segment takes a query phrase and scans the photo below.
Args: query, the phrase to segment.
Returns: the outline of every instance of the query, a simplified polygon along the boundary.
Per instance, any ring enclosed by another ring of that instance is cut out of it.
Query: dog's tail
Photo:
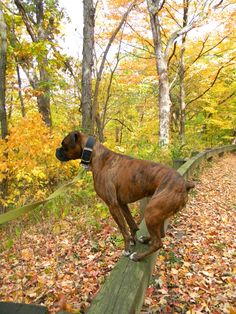
[[[186,188],[188,193],[189,191],[190,190],[195,187],[195,186],[194,182],[190,181],[186,181]]]

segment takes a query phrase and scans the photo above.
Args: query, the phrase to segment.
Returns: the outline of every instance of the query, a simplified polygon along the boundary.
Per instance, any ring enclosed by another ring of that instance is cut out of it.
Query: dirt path
[[[155,272],[152,285],[148,288],[143,313],[181,313],[198,314],[203,313],[220,314],[225,313],[236,314],[236,308],[236,155],[228,155],[213,164],[201,175],[194,192],[195,196],[191,196],[187,207],[177,217],[173,219],[165,241],[165,249],[157,261]]]

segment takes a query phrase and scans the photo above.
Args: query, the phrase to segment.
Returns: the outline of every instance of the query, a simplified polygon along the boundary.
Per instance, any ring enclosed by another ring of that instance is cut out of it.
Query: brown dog
[[[194,187],[194,183],[186,182],[180,174],[175,170],[163,165],[149,161],[144,160],[140,160],[116,153],[106,148],[92,137],[86,135],[80,132],[72,132],[62,140],[62,146],[56,150],[56,157],[61,161],[66,161],[74,159],[81,159],[81,163],[92,171],[95,189],[97,193],[107,205],[124,238],[125,248],[124,255],[129,255],[131,260],[138,261],[162,247],[161,234],[161,227],[166,219],[183,208],[187,202],[188,191]],[[141,242],[150,244],[148,249],[142,253],[135,252],[131,254],[130,245],[135,242],[135,234],[138,228],[131,214],[127,204],[134,202],[148,196],[152,196],[144,211],[144,216],[146,224],[150,237],[142,237]],[[127,227],[127,223],[129,227],[130,233]]]

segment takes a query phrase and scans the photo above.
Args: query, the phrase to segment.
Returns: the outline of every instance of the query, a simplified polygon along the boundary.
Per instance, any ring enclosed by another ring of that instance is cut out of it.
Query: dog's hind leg
[[[143,244],[148,244],[150,243],[151,237],[149,236],[141,235],[138,239],[139,242]],[[166,225],[165,227],[165,223],[167,222],[163,221],[160,226],[160,232],[161,238],[164,238],[165,236],[165,231],[167,227]],[[168,225],[168,222],[167,223]]]
[[[120,204],[123,214],[130,229],[131,237],[132,237],[131,241],[131,245],[134,245],[135,243],[135,235],[136,233],[139,229],[136,223],[133,218],[129,208],[128,205],[124,204]]]
[[[141,260],[156,251],[163,246],[161,239],[160,229],[160,225],[156,225],[155,230],[154,232],[153,227],[152,225],[152,229],[148,228],[148,225],[147,227],[149,231],[150,235],[149,244],[150,242],[150,244],[147,250],[143,252],[137,253],[139,252],[135,252],[130,255],[130,259],[134,261],[138,261]],[[148,238],[147,239],[148,241]]]
[[[137,253],[139,252],[134,252],[134,253],[130,255],[130,259],[135,260],[133,261],[138,261],[151,254],[156,251],[163,246],[161,238],[161,226],[163,225],[164,221],[167,217],[168,212],[169,212],[167,207],[166,209],[166,205],[169,206],[166,203],[166,199],[161,196],[159,196],[155,195],[150,201],[144,211],[144,216],[146,224],[150,237],[145,237],[143,241],[141,238],[141,242],[146,242],[149,241],[149,246],[147,250],[143,252]]]
[[[149,244],[151,239],[151,237],[149,236],[141,235],[138,239],[139,242],[143,244]]]

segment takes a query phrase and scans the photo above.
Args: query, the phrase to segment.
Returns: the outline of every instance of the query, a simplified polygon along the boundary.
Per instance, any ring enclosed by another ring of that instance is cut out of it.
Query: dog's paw
[[[150,240],[150,237],[146,236],[140,236],[138,239],[139,242],[143,244],[149,244]]]
[[[134,261],[138,261],[139,260],[138,253],[136,252],[134,252],[129,256],[130,260]]]
[[[132,252],[129,250],[125,251],[127,250],[123,250],[123,253],[122,251],[123,256],[127,256],[126,257],[131,255]]]

